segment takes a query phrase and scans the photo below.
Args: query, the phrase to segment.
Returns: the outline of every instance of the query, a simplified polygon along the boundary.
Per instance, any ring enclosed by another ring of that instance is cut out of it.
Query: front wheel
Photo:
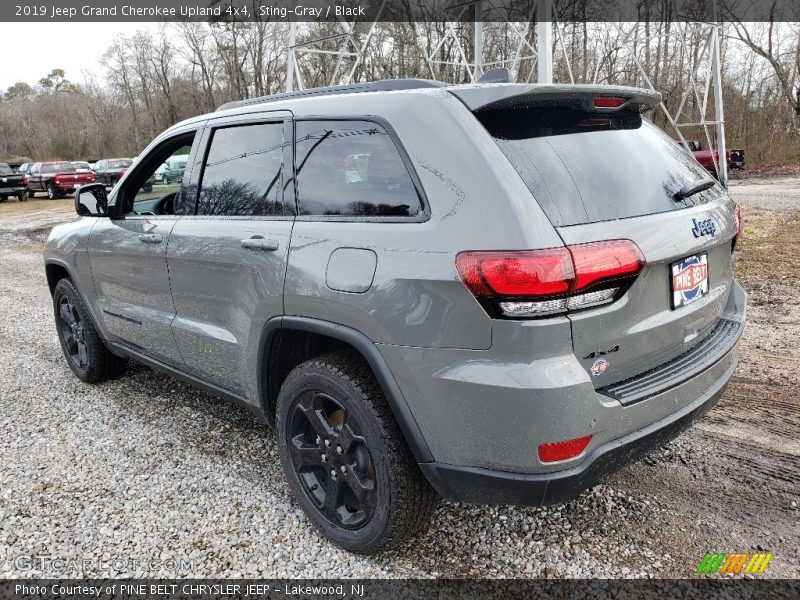
[[[48,199],[55,199],[59,196],[56,189],[52,184],[48,184],[46,190]]]
[[[55,318],[59,340],[66,359],[73,373],[84,382],[97,383],[120,375],[124,370],[127,361],[116,356],[109,351],[101,340],[90,319],[87,310],[77,289],[69,279],[62,279],[55,286],[53,297]]]
[[[28,191],[24,191],[17,194],[17,197],[18,201],[22,202],[27,200],[29,192]]]
[[[29,188],[27,194],[28,198],[34,199],[35,197],[35,191]]]
[[[421,473],[405,443],[379,386],[364,360],[356,353],[337,353],[309,360],[296,367],[287,377],[281,389],[276,406],[278,449],[287,480],[295,496],[314,526],[326,537],[349,551],[370,554],[399,543],[425,527],[439,499]]]

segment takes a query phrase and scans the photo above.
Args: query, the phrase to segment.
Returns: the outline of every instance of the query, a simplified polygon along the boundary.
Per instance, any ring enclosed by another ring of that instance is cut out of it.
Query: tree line
[[[104,54],[98,74],[66,73],[57,67],[33,84],[18,82],[0,94],[0,158],[71,159],[137,155],[155,135],[182,119],[212,111],[227,101],[286,91],[288,23],[264,21],[243,23],[175,23],[117,38]],[[713,90],[704,101],[705,38],[702,25],[670,21],[665,2],[643,0],[643,5],[653,7],[639,22],[618,24],[586,21],[556,24],[553,46],[554,78],[556,82],[593,82],[647,87],[648,81],[664,95],[666,106],[675,111],[696,69],[697,94],[691,94],[682,107],[685,121],[706,102],[708,118],[713,118]],[[745,147],[748,165],[800,164],[800,23],[741,23],[731,22],[722,26],[721,51],[726,129],[729,147]],[[310,87],[342,82],[351,72],[353,81],[411,77],[432,78],[455,83],[468,82],[475,51],[473,23],[413,23],[356,23],[347,46],[340,23],[297,24],[295,81]],[[484,23],[484,62],[511,68],[518,82],[536,81],[534,23]],[[688,128],[683,135],[707,144],[702,130]],[[675,137],[664,114],[656,113],[653,119]]]

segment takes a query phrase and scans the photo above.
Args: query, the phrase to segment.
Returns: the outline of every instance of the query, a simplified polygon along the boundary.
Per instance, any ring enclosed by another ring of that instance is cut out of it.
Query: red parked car
[[[687,144],[696,160],[706,169],[711,173],[715,173],[715,162],[719,160],[719,155],[717,150],[703,150],[700,142],[695,140],[687,140]],[[740,169],[744,167],[744,149],[732,149],[726,151],[726,156],[727,164],[729,169]]]
[[[34,197],[37,192],[46,192],[49,199],[61,197],[68,193],[72,193],[78,186],[95,182],[94,174],[90,172],[78,172],[74,166],[69,161],[60,161],[56,162],[45,162],[33,163],[25,177],[25,183],[30,197]]]

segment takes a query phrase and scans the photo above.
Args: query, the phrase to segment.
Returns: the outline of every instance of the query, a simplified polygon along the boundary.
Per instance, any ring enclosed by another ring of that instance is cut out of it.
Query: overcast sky
[[[0,41],[3,57],[0,69],[0,89],[6,89],[18,81],[24,81],[32,85],[55,68],[65,69],[67,79],[77,82],[84,82],[83,70],[97,74],[103,71],[99,59],[118,34],[130,35],[139,29],[157,29],[158,23],[55,23],[51,22],[37,23],[7,23],[0,23]]]

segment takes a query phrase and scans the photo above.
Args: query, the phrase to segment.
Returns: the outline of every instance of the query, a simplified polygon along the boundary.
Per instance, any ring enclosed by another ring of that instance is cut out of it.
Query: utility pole
[[[537,81],[541,84],[553,84],[552,43],[552,0],[537,0]]]
[[[474,78],[477,81],[483,74],[483,4],[482,0],[478,0],[474,5],[475,14],[474,19]]]
[[[716,130],[716,142],[718,154],[717,167],[718,178],[723,187],[727,187],[728,180],[727,165],[727,156],[725,134],[720,55],[720,25],[718,21],[716,0],[708,0],[709,6],[709,20],[713,24],[711,56],[712,60],[711,70],[714,95]]]
[[[296,41],[296,24],[294,21],[290,21],[289,26],[289,38],[287,50],[288,55],[287,60],[286,91],[289,92],[293,91],[293,85],[295,65],[295,52],[294,48]]]

